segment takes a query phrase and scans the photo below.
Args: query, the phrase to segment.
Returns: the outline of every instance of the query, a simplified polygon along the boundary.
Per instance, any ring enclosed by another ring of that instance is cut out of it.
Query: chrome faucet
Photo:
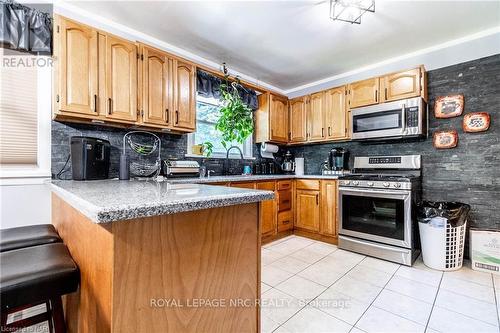
[[[231,147],[227,149],[226,158],[224,162],[224,167],[223,174],[226,175],[228,174],[229,170],[229,154],[230,150],[235,149],[239,150],[240,158],[242,160],[244,159],[243,154],[241,150],[238,146],[231,146]]]

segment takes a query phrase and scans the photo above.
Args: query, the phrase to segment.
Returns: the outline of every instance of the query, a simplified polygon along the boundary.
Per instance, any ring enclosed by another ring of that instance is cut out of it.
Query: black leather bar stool
[[[52,224],[42,224],[40,225],[35,225],[4,229],[0,230],[0,252],[8,251],[17,249],[27,247],[45,244],[63,242]]]
[[[63,309],[61,302],[61,296],[76,291],[79,283],[79,270],[65,245],[61,243],[53,243],[13,250],[0,253],[0,289],[1,311],[1,332],[11,332],[17,329],[31,326],[45,321],[49,322],[50,331],[55,333],[66,332]],[[47,312],[7,324],[7,318],[9,314],[40,304],[46,304]]]

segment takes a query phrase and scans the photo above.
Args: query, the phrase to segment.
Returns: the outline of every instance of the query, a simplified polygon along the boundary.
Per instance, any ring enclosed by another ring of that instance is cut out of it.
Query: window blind
[[[0,164],[7,165],[11,164],[24,165],[37,165],[38,111],[37,70],[36,67],[0,67]]]

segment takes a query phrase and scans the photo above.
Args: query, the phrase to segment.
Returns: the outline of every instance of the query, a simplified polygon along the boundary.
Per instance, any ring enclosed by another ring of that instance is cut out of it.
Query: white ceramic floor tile
[[[432,304],[436,296],[438,288],[428,285],[407,279],[400,276],[393,276],[393,277],[386,286],[385,288],[416,299]]]
[[[431,328],[427,327],[426,331],[424,332],[427,333],[442,333]]]
[[[350,258],[352,259],[347,259],[337,256],[329,255],[317,262],[320,263],[324,263],[328,265],[337,271],[342,271],[346,273],[351,269],[357,265],[362,259],[361,260]]]
[[[279,243],[275,245],[268,247],[268,249],[287,255],[311,244],[314,241],[308,242],[306,242],[300,239],[296,238],[291,238],[287,240]]]
[[[345,276],[333,284],[331,288],[335,289],[360,301],[364,303],[371,303],[375,299],[382,289],[382,288],[365,282],[354,279],[348,276]]]
[[[460,270],[449,272],[444,272],[443,280],[448,278],[452,278],[459,279],[484,285],[489,287],[493,287],[493,283],[492,274],[483,272],[475,271],[470,268],[464,266]]]
[[[310,264],[306,262],[299,260],[289,256],[287,256],[282,258],[275,261],[269,265],[267,266],[276,268],[295,274],[304,269],[307,268]]]
[[[443,273],[440,271],[427,271],[411,267],[405,266],[400,266],[400,268],[396,271],[395,275],[399,276],[415,281],[437,287],[439,285]]]
[[[278,290],[273,288],[262,295],[261,300],[261,314],[267,316],[280,325],[286,321],[290,318],[303,307],[306,305],[302,302]]]
[[[341,271],[335,270],[336,266],[330,264],[325,262],[319,262],[314,264],[310,266],[304,270],[298,273],[298,275],[327,287],[329,286],[342,277],[346,272],[341,270]]]
[[[442,282],[440,288],[459,294],[477,299],[483,301],[491,303],[495,303],[494,289],[491,287],[484,286],[473,282],[469,282],[464,280],[452,278],[448,278]]]
[[[261,315],[261,332],[264,333],[270,333],[277,329],[279,326],[279,324],[274,321],[266,315]]]
[[[496,274],[493,274],[494,285],[497,292],[500,292],[500,275]]]
[[[357,327],[369,333],[372,332],[383,332],[387,333],[392,332],[396,333],[409,332],[425,332],[425,326],[414,322],[378,308],[371,306],[356,324]]]
[[[291,332],[287,330],[287,329],[282,326],[281,326],[272,333],[289,333]]]
[[[336,245],[320,242],[315,242],[307,247],[308,249],[313,251],[319,253],[326,255],[330,254],[338,249]]]
[[[366,332],[356,327],[353,327],[350,332],[351,333],[364,333]]]
[[[386,289],[381,292],[372,305],[397,315],[413,321],[423,325],[426,325],[432,310],[432,305],[398,293]]]
[[[289,256],[294,258],[311,264],[316,262],[326,256],[323,254],[310,249],[310,247],[308,246],[292,253],[291,255]]]
[[[329,255],[329,256],[333,258],[341,259],[342,261],[358,263],[363,260],[366,256],[357,253],[351,252],[344,250],[340,249]]]
[[[286,236],[288,237],[281,238],[272,242],[262,245],[263,248],[268,248],[273,246],[290,239],[295,237],[292,235],[290,236]]]
[[[277,260],[284,257],[285,255],[281,253],[273,251],[269,249],[265,248],[264,247],[261,251],[261,261],[262,265],[268,265]]]
[[[261,294],[271,289],[272,287],[263,282],[261,282]]]
[[[391,274],[378,270],[365,266],[358,265],[348,272],[346,276],[375,285],[379,287],[384,287],[391,278],[393,274]]]
[[[470,333],[472,332],[477,333],[481,332],[483,333],[492,332],[498,333],[498,327],[463,315],[452,311],[435,306],[432,312],[428,327],[437,331],[445,333],[465,332]]]
[[[324,291],[326,287],[296,275],[276,286],[276,290],[277,289],[290,295],[298,299],[303,300],[308,302],[313,299]]]
[[[370,305],[368,302],[361,302],[348,295],[344,294],[337,290],[332,288],[330,288],[309,304],[327,313],[352,325],[356,323]]]
[[[400,265],[395,263],[370,257],[366,257],[364,260],[359,263],[360,266],[364,266],[391,274],[394,274],[399,267]]]
[[[294,275],[295,274],[280,269],[275,267],[269,266],[264,266],[261,271],[261,281],[271,286],[275,286],[280,283],[284,281]]]
[[[495,304],[477,300],[473,298],[454,293],[444,289],[440,289],[436,301],[435,305],[445,309],[460,313],[473,318],[487,322],[494,325],[498,325],[498,319],[497,308]]]
[[[316,332],[314,333],[327,332],[334,332],[345,333],[350,332],[351,326],[344,322],[311,306],[306,306],[282,326],[290,332],[297,333]]]

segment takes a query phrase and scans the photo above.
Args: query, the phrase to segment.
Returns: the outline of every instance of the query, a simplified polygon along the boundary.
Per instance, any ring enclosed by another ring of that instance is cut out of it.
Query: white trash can
[[[470,206],[465,205],[465,222],[457,226],[453,226],[447,218],[440,216],[435,216],[424,220],[419,218],[419,228],[423,261],[425,265],[436,270],[447,271],[459,270],[462,266],[463,262],[466,228],[467,222],[467,217]]]

